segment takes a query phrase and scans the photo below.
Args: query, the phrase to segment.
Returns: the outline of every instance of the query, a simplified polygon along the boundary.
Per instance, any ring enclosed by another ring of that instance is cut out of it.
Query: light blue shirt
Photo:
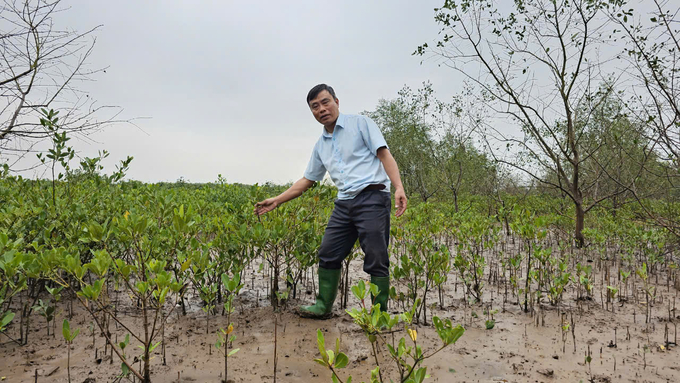
[[[314,148],[304,176],[307,180],[316,181],[321,181],[327,171],[338,189],[338,200],[352,199],[370,184],[382,184],[387,187],[382,191],[389,193],[391,184],[382,164],[377,155],[377,149],[388,146],[377,125],[370,118],[360,115],[349,115],[339,114],[333,133],[330,134],[324,129]]]

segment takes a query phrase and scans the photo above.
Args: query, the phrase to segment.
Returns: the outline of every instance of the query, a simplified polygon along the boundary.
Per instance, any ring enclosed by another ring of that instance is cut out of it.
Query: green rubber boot
[[[323,319],[330,318],[332,315],[333,304],[336,298],[341,274],[341,270],[339,269],[335,270],[318,267],[319,293],[316,298],[316,304],[309,306],[300,306],[298,309],[298,314],[303,317],[318,319]]]
[[[377,296],[372,296],[373,305],[380,304],[380,311],[385,312],[388,310],[388,302],[390,286],[389,277],[390,276],[384,277],[371,276],[371,283],[379,287],[379,292]]]

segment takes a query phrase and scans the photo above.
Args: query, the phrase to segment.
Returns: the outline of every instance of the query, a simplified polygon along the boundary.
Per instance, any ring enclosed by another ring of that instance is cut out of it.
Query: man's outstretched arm
[[[254,214],[261,215],[267,213],[282,204],[300,196],[315,183],[315,182],[303,177],[297,181],[289,188],[278,196],[256,203],[254,210]]]
[[[401,179],[397,163],[389,151],[385,146],[377,150],[377,156],[380,160],[392,184],[395,188],[395,207],[397,208],[396,215],[398,217],[402,215],[406,209],[407,205],[407,200]]]

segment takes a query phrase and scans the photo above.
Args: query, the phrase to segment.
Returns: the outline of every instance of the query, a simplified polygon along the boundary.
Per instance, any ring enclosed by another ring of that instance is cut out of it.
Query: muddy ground
[[[680,320],[680,312],[672,310],[670,323],[668,308],[673,308],[679,291],[660,285],[651,323],[645,324],[645,301],[629,298],[627,303],[616,303],[615,313],[604,309],[599,294],[601,284],[596,284],[594,299],[582,302],[579,309],[571,291],[560,306],[545,305],[533,313],[524,313],[511,296],[503,306],[503,290],[498,286],[488,286],[484,299],[486,305],[469,307],[465,304],[461,285],[452,277],[445,294],[445,310],[435,309],[434,314],[464,325],[468,331],[457,343],[424,362],[434,382],[588,382],[680,382],[680,355],[676,347],[663,347],[667,323],[671,342],[677,339],[675,326]],[[340,337],[342,350],[348,355],[351,363],[341,373],[342,381],[351,373],[354,382],[368,381],[375,363],[368,341],[336,301],[334,317],[324,321],[301,319],[292,310],[300,302],[311,302],[314,294],[302,292],[300,299],[290,301],[277,318],[264,295],[265,285],[247,283],[238,299],[232,319],[237,337],[233,345],[241,350],[229,359],[229,379],[235,382],[274,382],[274,322],[278,321],[276,382],[330,382],[330,372],[312,361],[317,356],[316,329],[324,331],[328,348]],[[226,325],[226,316],[211,316],[209,331],[206,335],[206,317],[198,299],[193,297],[187,316],[182,316],[177,309],[167,322],[165,365],[159,346],[152,361],[152,382],[183,382],[219,382],[223,377],[223,359],[215,349],[216,331]],[[35,313],[30,317],[33,323],[28,345],[22,347],[2,336],[0,376],[6,382],[34,382],[38,370],[38,382],[67,382],[67,351],[61,332],[61,323],[67,314],[65,303],[57,313],[57,337],[47,336],[44,319]],[[75,304],[71,327],[82,330],[71,349],[71,382],[114,382],[120,371],[120,363],[116,356],[103,355],[105,342],[98,330],[93,337],[89,327],[92,321],[85,310]],[[427,353],[439,345],[438,336],[431,327],[420,325],[418,331],[418,341]],[[570,331],[564,346],[562,341],[561,312],[573,314],[575,323],[576,349]],[[385,378],[397,379],[394,367],[385,351],[377,355]],[[139,319],[130,302],[119,302],[120,310],[129,313],[123,316],[126,322],[138,327]],[[484,310],[493,299],[496,324],[492,330],[486,330]],[[369,277],[361,271],[361,261],[352,261],[352,283]],[[112,338],[122,341],[126,333],[111,325]],[[134,341],[128,349],[129,359],[141,354]],[[591,373],[584,357],[588,346],[592,352]],[[19,338],[18,325],[12,324],[8,336]],[[348,308],[359,306],[351,296]],[[429,299],[435,301],[438,297],[434,293]],[[643,353],[645,343],[651,347]]]

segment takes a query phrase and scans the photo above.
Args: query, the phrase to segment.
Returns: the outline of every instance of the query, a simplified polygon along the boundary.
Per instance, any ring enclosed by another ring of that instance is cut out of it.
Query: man
[[[364,271],[371,275],[371,282],[379,287],[380,293],[373,299],[375,304],[380,304],[380,310],[386,310],[389,293],[389,256],[387,251],[389,240],[391,203],[390,194],[390,180],[395,189],[396,217],[401,216],[406,209],[407,201],[397,166],[378,127],[370,118],[359,115],[344,115],[339,113],[339,101],[332,87],[325,84],[320,84],[311,89],[307,96],[307,103],[317,121],[325,127],[314,148],[304,176],[279,196],[256,203],[255,213],[259,215],[267,213],[282,204],[299,196],[316,182],[321,181],[327,171],[338,189],[338,198],[324,234],[319,251],[319,293],[313,306],[300,306],[298,313],[302,316],[321,319],[331,316],[340,278],[342,262],[349,254],[358,238],[365,254]]]

